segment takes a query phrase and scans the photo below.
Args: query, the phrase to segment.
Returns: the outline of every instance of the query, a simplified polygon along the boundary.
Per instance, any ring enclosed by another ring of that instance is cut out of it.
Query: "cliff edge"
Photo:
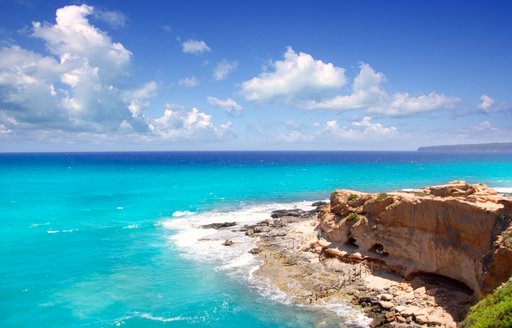
[[[463,283],[473,290],[475,296],[479,298],[507,280],[512,274],[512,198],[499,195],[492,189],[482,184],[468,184],[463,181],[455,181],[445,185],[435,186],[409,191],[400,191],[378,194],[370,194],[347,190],[336,190],[331,194],[330,202],[318,215],[323,237],[332,242],[326,251],[340,258],[380,263],[407,278],[419,274],[433,274],[451,278]]]

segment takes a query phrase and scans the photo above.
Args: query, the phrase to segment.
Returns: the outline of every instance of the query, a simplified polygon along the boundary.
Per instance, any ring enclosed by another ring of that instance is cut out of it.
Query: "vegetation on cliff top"
[[[479,328],[482,327],[512,327],[512,280],[509,281],[473,306],[462,324],[463,327]]]

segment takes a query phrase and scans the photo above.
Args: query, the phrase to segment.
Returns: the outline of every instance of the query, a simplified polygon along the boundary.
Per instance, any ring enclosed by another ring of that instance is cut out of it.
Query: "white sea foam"
[[[63,233],[70,233],[80,230],[78,229],[72,229],[56,230],[50,230],[52,229],[48,230],[47,231],[48,234]]]
[[[140,225],[138,224],[131,224],[129,225],[123,226],[123,229],[136,229],[140,227]]]
[[[196,213],[189,211],[175,211],[172,215],[172,217],[181,217],[194,215]]]
[[[494,190],[499,193],[506,194],[512,194],[512,188],[508,187],[493,187]]]
[[[116,210],[124,210],[124,207],[123,206],[120,206],[116,207]]]
[[[139,317],[147,319],[154,321],[167,322],[182,321],[186,320],[190,320],[190,318],[183,317],[179,316],[173,317],[168,317],[154,316],[150,314],[144,313],[136,315]]]
[[[207,212],[203,213],[181,212],[174,212],[171,218],[166,219],[159,224],[174,233],[169,237],[170,241],[184,257],[197,261],[211,263],[215,270],[223,271],[234,278],[243,280],[253,289],[264,297],[283,304],[292,304],[291,296],[281,291],[270,282],[253,276],[261,263],[248,251],[256,245],[258,239],[245,236],[245,232],[239,231],[241,227],[269,219],[272,211],[278,209],[290,209],[295,208],[305,210],[314,209],[309,201],[290,203],[279,203],[243,206],[238,209],[227,212]],[[331,303],[326,303],[322,308],[333,311],[349,322],[365,325],[369,324],[369,319],[360,312],[345,304]],[[220,229],[208,229],[202,228],[203,224],[237,222],[236,226]],[[233,245],[227,247],[222,244],[227,239],[234,241]]]
[[[35,223],[30,225],[29,228],[36,228],[42,226],[47,226],[51,223],[47,222],[44,222],[46,223]]]

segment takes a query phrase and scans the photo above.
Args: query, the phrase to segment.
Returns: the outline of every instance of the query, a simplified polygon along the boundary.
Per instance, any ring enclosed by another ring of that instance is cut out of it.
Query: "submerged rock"
[[[233,245],[234,242],[232,240],[228,239],[226,239],[223,244],[225,246],[229,246]]]

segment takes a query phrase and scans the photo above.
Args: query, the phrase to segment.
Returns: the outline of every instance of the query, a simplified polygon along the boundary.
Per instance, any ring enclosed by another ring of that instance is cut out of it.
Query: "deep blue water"
[[[460,154],[405,152],[157,152],[145,153],[0,154],[0,327],[103,327],[118,326],[129,327],[192,326],[225,327],[309,327],[320,323],[323,317],[315,312],[280,303],[248,283],[243,277],[223,268],[223,255],[197,248],[180,244],[186,236],[187,220],[221,219],[223,215],[255,216],[269,203],[284,203],[325,199],[334,188],[347,188],[375,192],[437,184],[456,179],[485,183],[493,187],[512,188],[512,154]]]

